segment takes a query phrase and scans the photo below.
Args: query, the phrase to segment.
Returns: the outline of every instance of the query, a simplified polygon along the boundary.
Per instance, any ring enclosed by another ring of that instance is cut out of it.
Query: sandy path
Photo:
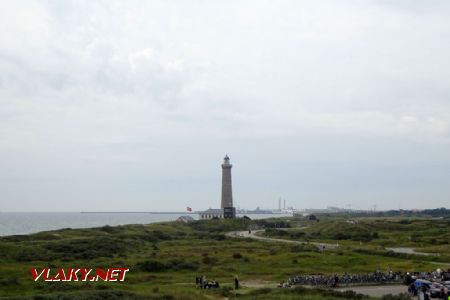
[[[230,232],[226,234],[227,236],[232,237],[250,238],[265,241],[282,243],[299,244],[307,244],[307,242],[303,241],[297,241],[282,239],[280,239],[264,237],[256,235],[256,233],[265,231],[263,230],[255,230],[250,232],[248,231],[236,231]],[[312,242],[308,242],[311,244],[315,245],[321,249],[333,249],[339,246],[338,244],[322,243]]]

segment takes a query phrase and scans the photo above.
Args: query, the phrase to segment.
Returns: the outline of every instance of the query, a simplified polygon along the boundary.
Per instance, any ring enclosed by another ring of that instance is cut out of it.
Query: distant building
[[[209,219],[220,218],[218,219],[224,218],[224,210],[222,209],[211,209],[211,208],[207,210],[199,213],[200,217],[200,219]]]
[[[232,185],[231,172],[232,164],[230,164],[228,155],[226,155],[224,159],[224,163],[222,165],[222,184],[221,205],[221,209],[209,209],[203,212],[199,213],[200,219],[227,218],[236,218],[236,210],[233,204],[232,189]]]

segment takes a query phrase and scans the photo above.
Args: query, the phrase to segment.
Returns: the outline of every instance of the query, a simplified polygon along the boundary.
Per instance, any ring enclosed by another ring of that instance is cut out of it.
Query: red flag
[[[192,212],[192,208],[190,207],[188,207],[186,208],[188,212]]]

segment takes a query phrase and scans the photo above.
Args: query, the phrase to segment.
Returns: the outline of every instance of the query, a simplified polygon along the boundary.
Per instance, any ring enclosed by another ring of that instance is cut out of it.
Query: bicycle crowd
[[[367,274],[350,274],[346,272],[340,275],[336,274],[332,275],[325,275],[321,274],[311,275],[299,275],[290,277],[285,281],[281,282],[277,287],[290,287],[294,285],[306,285],[320,287],[335,287],[339,286],[362,285],[378,284],[397,283],[404,283],[408,284],[407,279],[413,277],[416,279],[421,279],[431,281],[436,281],[449,280],[450,276],[450,272],[440,273],[435,272],[409,273],[393,272],[389,270],[386,272],[377,271]]]
[[[343,286],[359,284],[377,284],[388,283],[401,282],[402,280],[401,274],[397,273],[387,272],[389,273],[377,272],[379,271],[368,274],[353,274],[345,273],[340,276],[338,274],[332,275],[301,275],[290,277],[286,282],[282,282],[277,286],[282,287],[289,287],[295,285],[306,285],[324,287],[337,287],[338,285]]]

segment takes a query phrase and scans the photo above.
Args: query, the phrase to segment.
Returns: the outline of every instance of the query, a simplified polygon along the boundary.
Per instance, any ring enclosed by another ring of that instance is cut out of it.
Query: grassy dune
[[[450,262],[450,220],[446,219],[404,218],[359,218],[347,219],[324,216],[322,220],[318,222],[302,222],[303,227],[295,226],[290,228],[272,229],[266,230],[264,235],[269,237],[284,238],[292,240],[337,243],[344,247],[359,248],[369,250],[382,250],[388,247],[406,247],[411,248],[418,252],[434,253],[439,254],[439,257],[434,257],[420,258],[432,261]]]
[[[43,299],[57,299],[63,295],[65,299],[176,299],[218,299],[239,297],[245,299],[306,299],[360,299],[362,295],[342,294],[330,291],[297,289],[283,290],[274,288],[276,283],[298,274],[347,272],[358,273],[372,272],[377,269],[386,270],[389,266],[395,271],[429,271],[438,267],[433,260],[443,258],[428,258],[404,255],[390,256],[380,248],[380,244],[390,245],[397,237],[399,244],[422,248],[431,237],[441,242],[437,235],[430,236],[430,232],[448,235],[444,220],[432,223],[422,220],[408,220],[406,225],[399,220],[387,220],[376,219],[360,220],[354,232],[369,232],[373,238],[362,243],[352,238],[339,240],[342,245],[339,249],[320,253],[316,248],[246,239],[226,238],[225,232],[260,227],[273,228],[282,226],[287,228],[268,230],[268,234],[280,237],[279,231],[289,232],[284,238],[301,239],[308,237],[314,240],[336,240],[336,233],[343,228],[348,231],[345,220],[327,219],[311,223],[305,220],[292,218],[254,221],[244,220],[221,220],[199,221],[187,224],[175,222],[145,225],[132,225],[86,229],[65,229],[34,234],[0,238],[0,297],[32,297],[38,295]],[[52,282],[34,282],[28,269],[32,267],[68,268],[73,267],[131,267],[124,282],[111,283],[105,282]],[[222,287],[217,290],[202,290],[195,287],[195,276],[202,276],[219,281]],[[234,275],[239,277],[244,287],[237,291],[232,290]],[[419,234],[419,239],[414,241],[398,238],[412,234]],[[434,250],[447,249],[448,244],[431,244]],[[416,226],[428,225],[421,236]],[[378,237],[374,237],[372,231],[377,231]],[[303,234],[290,236],[290,232]],[[247,282],[258,283],[245,286]]]

